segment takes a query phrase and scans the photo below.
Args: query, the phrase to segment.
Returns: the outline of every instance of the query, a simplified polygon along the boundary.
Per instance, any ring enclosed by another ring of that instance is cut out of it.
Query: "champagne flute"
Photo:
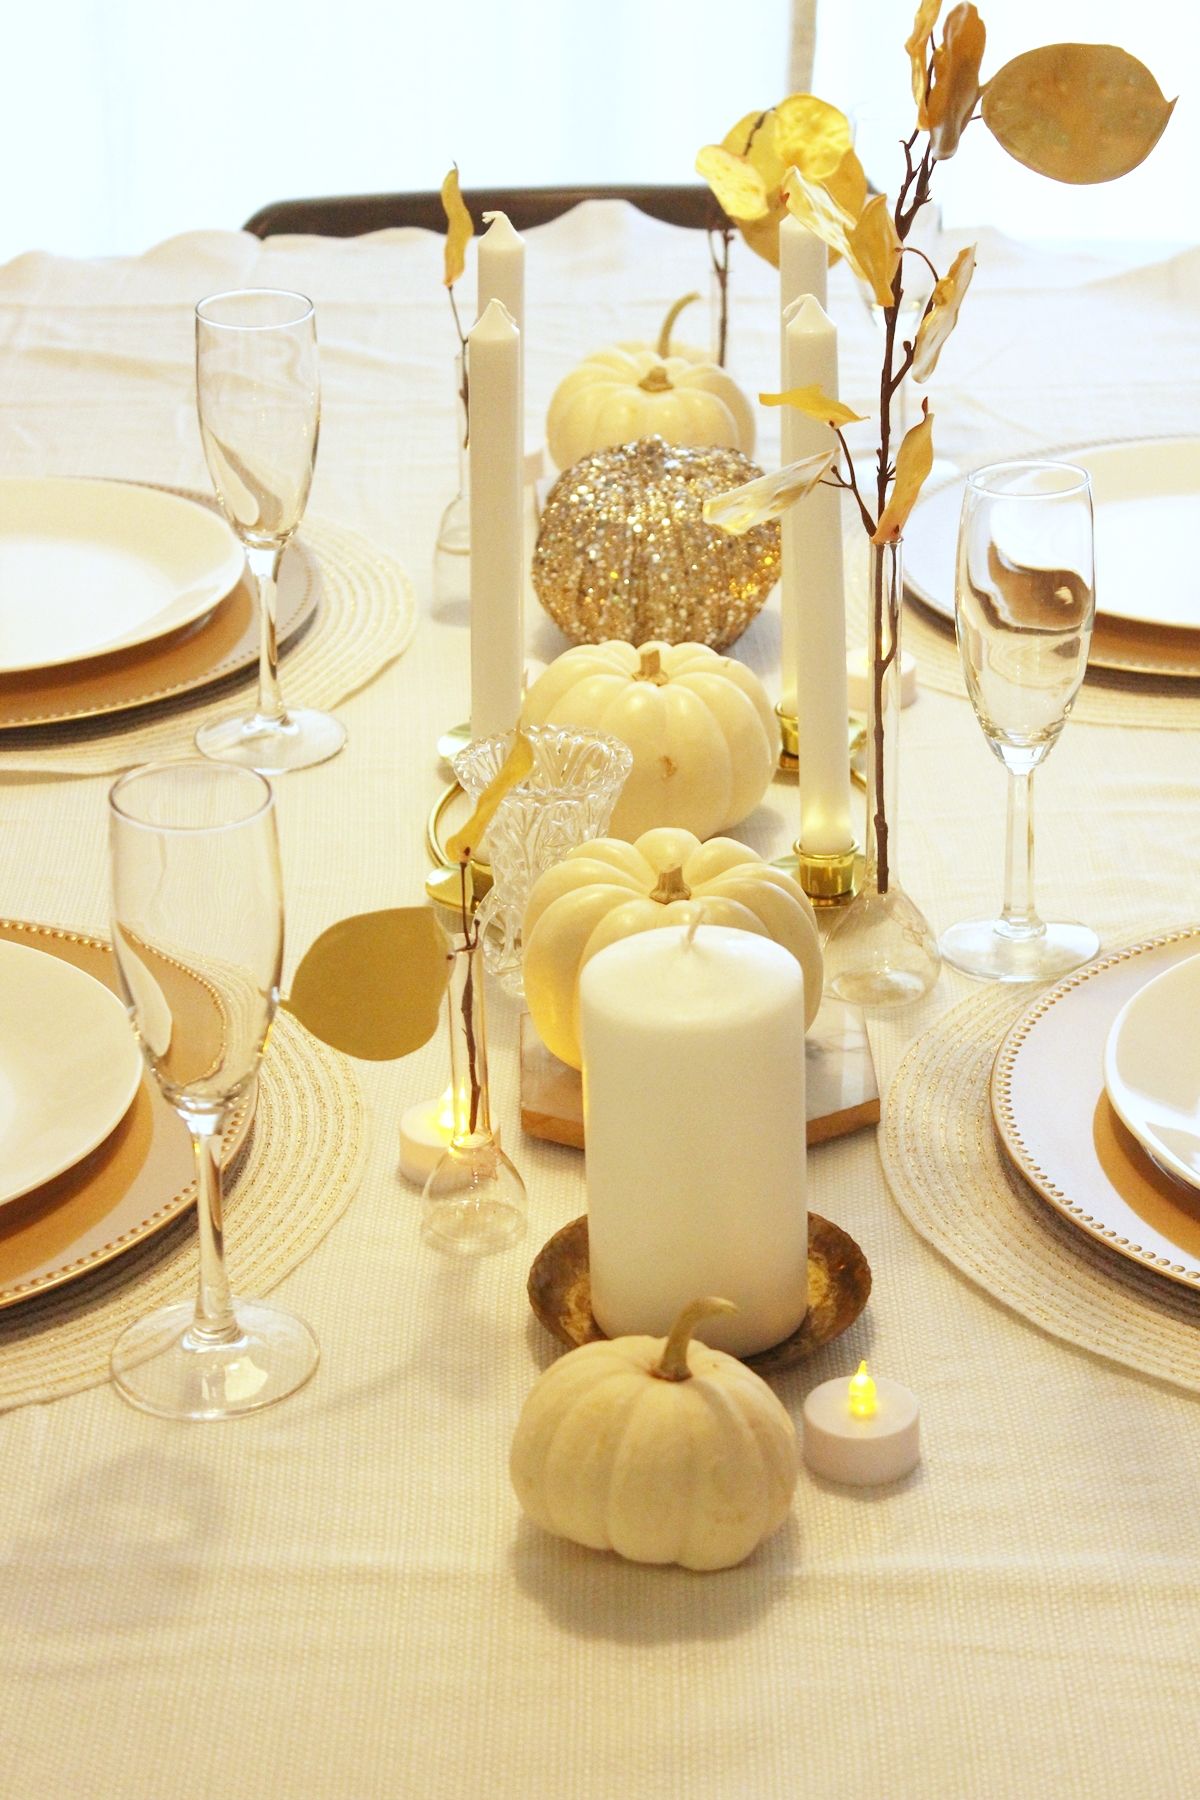
[[[113,948],[127,1010],[149,1069],[191,1134],[197,1172],[200,1264],[196,1302],[165,1306],[126,1329],[113,1348],[110,1367],[118,1389],[133,1405],[164,1417],[198,1419],[225,1418],[260,1408],[293,1392],[314,1372],[319,1355],[316,1339],[304,1322],[265,1304],[232,1300],[224,1264],[221,1145],[232,1111],[248,1099],[278,1000],[283,941],[282,885],[272,790],[263,776],[235,765],[194,759],[133,769],[117,781],[108,796]]]
[[[998,918],[963,922],[950,927],[939,940],[944,960],[971,975],[1008,982],[1051,980],[1089,960],[1100,946],[1096,933],[1080,923],[1042,921],[1034,904],[1032,784],[1035,771],[1059,737],[1084,676],[1094,620],[1094,541],[1091,484],[1086,472],[1069,464],[1024,460],[988,466],[970,475],[961,511],[956,566],[956,632],[969,696],[990,748],[1009,772],[1004,900]]]
[[[321,711],[285,707],[279,681],[276,630],[276,580],[284,548],[299,525],[309,496],[319,434],[320,398],[315,314],[312,302],[299,293],[249,288],[211,296],[198,303],[195,314],[197,409],[206,460],[221,508],[242,543],[258,592],[261,630],[257,711],[207,723],[196,732],[196,744],[203,754],[271,774],[307,767],[328,759],[342,748],[347,734],[339,721]]]

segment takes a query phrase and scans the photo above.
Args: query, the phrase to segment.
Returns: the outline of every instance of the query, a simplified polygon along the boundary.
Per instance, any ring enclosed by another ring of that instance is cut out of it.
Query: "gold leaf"
[[[835,448],[802,459],[779,470],[759,477],[721,495],[713,496],[703,502],[703,515],[706,522],[718,526],[730,535],[741,536],[755,526],[780,517],[792,504],[808,494],[835,463],[837,453]]]
[[[918,126],[926,130],[928,123],[926,108],[926,87],[929,57],[929,43],[940,12],[941,0],[920,0],[910,35],[904,46],[910,58],[913,96],[918,108]]]
[[[518,729],[513,744],[500,768],[480,797],[470,817],[462,827],[446,841],[445,851],[449,864],[467,864],[478,849],[489,824],[502,800],[529,772],[533,765],[532,747],[526,734]]]
[[[747,158],[736,155],[721,146],[706,146],[697,154],[695,168],[708,184],[726,215],[739,222],[761,220],[768,213],[768,195],[762,176]]]
[[[922,486],[932,467],[933,459],[932,429],[933,417],[928,411],[928,401],[923,401],[923,420],[907,432],[900,446],[892,490],[872,538],[875,545],[898,541]]]
[[[885,307],[893,303],[893,283],[901,252],[900,242],[886,195],[876,195],[868,202],[850,235],[848,258],[853,269],[868,283],[878,304]]]
[[[837,205],[855,219],[861,214],[867,195],[868,184],[865,172],[854,150],[850,148],[844,155],[836,170],[823,184]]]
[[[942,347],[955,327],[959,311],[975,270],[975,246],[969,246],[958,254],[946,275],[936,283],[927,309],[918,329],[910,372],[915,380],[925,382],[932,376]]]
[[[979,97],[979,73],[985,46],[986,30],[975,6],[967,0],[964,4],[956,5],[945,20],[942,45],[934,52],[932,81],[927,103],[927,115],[932,149],[939,162],[953,157],[963,130],[972,116]]]
[[[824,394],[817,384],[775,394],[763,393],[759,395],[760,403],[767,406],[788,405],[808,417],[835,427],[862,421],[865,415],[859,415],[839,401]]]
[[[764,219],[754,222],[739,222],[739,229],[743,239],[751,250],[777,269],[779,265],[779,224],[786,208],[780,203],[777,209],[773,207],[770,213]]]
[[[1044,175],[1068,184],[1091,184],[1117,179],[1141,163],[1160,138],[1176,103],[1166,101],[1153,75],[1135,58],[1116,46],[1066,43],[1040,48],[1017,56],[993,76],[983,89],[983,119],[999,143],[1014,159]]]
[[[449,974],[448,942],[430,907],[411,907],[361,914],[337,922],[318,937],[301,960],[284,1006],[311,1034],[344,1053],[367,1060],[382,1061],[404,1056],[428,1042],[436,1029]]]
[[[455,164],[442,182],[441,197],[448,225],[444,256],[444,286],[451,287],[462,275],[465,268],[466,247],[474,234],[473,223],[460,191],[458,169]]]
[[[765,187],[768,191],[777,186],[787,166],[778,156],[775,139],[775,115],[773,109],[748,113],[730,131],[722,141],[721,147],[733,155],[750,162],[762,178]]]
[[[789,97],[775,107],[774,147],[781,164],[781,171],[794,164],[811,180],[824,183],[835,174],[852,145],[852,131],[847,117],[830,104],[812,95],[798,94]]]
[[[793,165],[784,177],[783,190],[788,210],[832,249],[852,260],[850,236],[857,220],[820,184],[808,181],[801,171]]]

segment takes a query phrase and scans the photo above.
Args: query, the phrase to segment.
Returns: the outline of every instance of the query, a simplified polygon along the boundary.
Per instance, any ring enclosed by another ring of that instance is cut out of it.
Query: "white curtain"
[[[179,230],[236,225],[268,200],[304,194],[436,187],[454,159],[466,185],[692,180],[694,153],[753,107],[766,106],[806,80],[816,23],[812,89],[855,114],[860,143],[882,186],[894,185],[896,140],[911,118],[905,39],[916,0],[751,0],[397,0],[112,0],[45,0],[5,11],[5,100],[0,112],[0,260],[34,246],[78,254],[137,251]],[[1060,36],[1121,42],[1142,56],[1181,103],[1150,163],[1113,189],[1060,189],[1019,168],[977,127],[937,181],[947,223],[994,223],[1020,235],[1159,239],[1194,238],[1200,227],[1193,186],[1200,161],[1200,28],[1182,0],[979,0],[990,31],[985,73],[1017,51]]]

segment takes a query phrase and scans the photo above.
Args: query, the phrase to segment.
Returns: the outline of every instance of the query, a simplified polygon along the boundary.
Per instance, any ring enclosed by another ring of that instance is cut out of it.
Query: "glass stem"
[[[186,1336],[194,1348],[229,1342],[238,1336],[239,1329],[233,1309],[224,1261],[223,1236],[223,1196],[220,1152],[225,1113],[186,1117],[195,1157],[198,1186],[197,1206],[200,1260],[195,1316]]]
[[[277,578],[283,545],[261,547],[247,546],[247,562],[256,582],[259,606],[260,628],[258,714],[277,724],[287,724],[287,715],[278,681],[277,608]]]
[[[1008,768],[1008,783],[1004,899],[998,928],[1006,937],[1025,938],[1041,935],[1045,929],[1034,904],[1034,885],[1033,771]]]

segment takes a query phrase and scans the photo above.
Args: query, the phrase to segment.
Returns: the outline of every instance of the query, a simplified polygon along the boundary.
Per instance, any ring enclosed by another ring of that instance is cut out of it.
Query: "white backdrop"
[[[0,260],[32,247],[86,255],[137,251],[189,227],[237,225],[266,201],[303,194],[436,187],[452,159],[460,162],[464,185],[692,179],[694,153],[754,106],[771,104],[787,91],[790,0],[453,0],[450,5],[354,0],[47,0],[42,6],[9,7],[5,21],[5,103],[0,115],[4,202],[0,210]],[[1060,37],[1120,41],[1142,56],[1181,103],[1153,162],[1114,190],[1062,190],[1019,169],[978,129],[939,178],[938,194],[949,222],[992,223],[1019,234],[1183,240],[1200,233],[1200,209],[1185,202],[1200,155],[1200,30],[1180,0],[982,0],[991,39],[985,73],[1017,50]],[[815,91],[858,115],[862,146],[883,187],[895,182],[892,141],[911,114],[903,46],[915,0],[819,0]]]

